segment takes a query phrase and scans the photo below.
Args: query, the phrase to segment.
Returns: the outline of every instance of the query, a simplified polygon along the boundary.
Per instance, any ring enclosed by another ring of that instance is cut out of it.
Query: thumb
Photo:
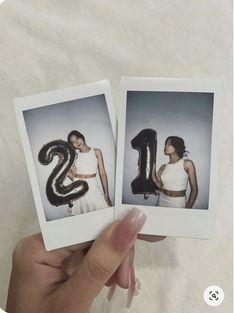
[[[91,247],[79,268],[60,289],[61,295],[57,299],[60,303],[60,312],[65,312],[61,309],[67,302],[67,307],[64,308],[66,313],[75,312],[84,312],[89,309],[93,301],[107,281],[111,278],[128,253],[132,248],[138,234],[145,222],[146,218],[145,214],[141,211],[135,208],[130,211],[124,218],[122,221],[115,222],[105,229],[95,241]]]

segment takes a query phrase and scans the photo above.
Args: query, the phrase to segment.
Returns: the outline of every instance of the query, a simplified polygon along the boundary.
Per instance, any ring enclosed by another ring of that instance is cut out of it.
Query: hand
[[[154,191],[154,195],[157,196],[161,195],[160,194],[160,189],[155,189]]]
[[[112,204],[112,203],[108,195],[104,195],[104,198],[107,203],[111,208]]]
[[[122,221],[117,221],[113,223],[103,231],[93,244],[87,243],[77,245],[48,252],[45,251],[41,235],[39,234],[25,239],[18,244],[15,249],[13,255],[13,265],[6,309],[8,313],[34,313],[38,312],[43,313],[87,313],[95,297],[98,295],[105,283],[113,286],[113,281],[118,282],[125,282],[130,272],[133,273],[133,258],[132,249],[138,233],[145,222],[146,218],[144,214],[139,210],[133,208]],[[130,295],[133,290],[133,283]]]
[[[62,153],[58,153],[59,161],[60,162],[62,162],[64,159],[64,155]]]

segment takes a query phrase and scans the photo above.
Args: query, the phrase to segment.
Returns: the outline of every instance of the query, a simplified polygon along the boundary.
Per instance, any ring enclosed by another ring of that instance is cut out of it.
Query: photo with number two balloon
[[[85,85],[77,86],[22,98],[15,99],[15,106],[28,168],[37,211],[44,238],[48,249],[51,249],[94,239],[101,230],[104,225],[113,220],[115,191],[114,186],[116,151],[115,135],[116,125],[115,109],[112,103],[110,88],[108,81],[102,81]],[[90,224],[89,230],[83,226]]]

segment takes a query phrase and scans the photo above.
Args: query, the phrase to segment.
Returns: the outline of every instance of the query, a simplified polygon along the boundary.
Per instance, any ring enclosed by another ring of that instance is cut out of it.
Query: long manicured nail
[[[111,301],[112,298],[116,289],[116,285],[117,287],[116,283],[112,283],[114,284],[110,285],[109,290],[107,297],[108,301]]]
[[[139,279],[137,277],[136,279],[136,283],[135,296],[138,296],[139,294],[139,292],[141,288],[141,284]]]
[[[146,220],[146,215],[140,210],[136,208],[133,208],[124,218],[116,228],[113,233],[112,238],[113,243],[118,246],[122,248],[126,248],[134,239],[143,226]]]
[[[126,308],[130,308],[131,305],[134,297],[136,294],[136,282],[135,273],[133,265],[131,265],[129,269],[129,281],[127,295],[127,299]]]

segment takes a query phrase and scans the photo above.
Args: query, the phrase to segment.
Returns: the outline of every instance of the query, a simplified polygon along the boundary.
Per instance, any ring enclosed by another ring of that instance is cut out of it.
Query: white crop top
[[[88,175],[96,174],[97,172],[97,163],[98,163],[94,148],[91,148],[90,151],[81,153],[82,152],[77,152],[77,157],[75,162],[75,166],[77,171],[77,174]]]
[[[177,191],[186,190],[187,186],[188,179],[188,175],[186,171],[184,169],[184,159],[180,159],[178,162],[170,164],[171,163],[166,164],[164,169],[161,175],[161,180],[163,184],[163,188],[167,190],[173,191]]]

